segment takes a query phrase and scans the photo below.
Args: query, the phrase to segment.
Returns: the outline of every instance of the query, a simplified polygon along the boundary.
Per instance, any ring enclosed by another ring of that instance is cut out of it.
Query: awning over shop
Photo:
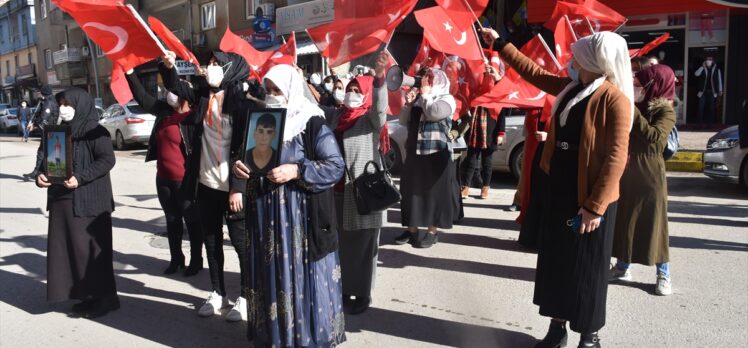
[[[315,44],[310,40],[299,40],[297,43],[297,54],[298,56],[305,55],[318,54],[319,52]]]
[[[670,13],[687,12],[709,10],[729,8],[728,7],[702,0],[660,0],[656,1],[648,0],[597,0],[608,6],[625,16],[632,16],[662,13]],[[527,0],[528,14],[528,22],[533,23],[542,23],[549,19],[555,6],[556,0]]]

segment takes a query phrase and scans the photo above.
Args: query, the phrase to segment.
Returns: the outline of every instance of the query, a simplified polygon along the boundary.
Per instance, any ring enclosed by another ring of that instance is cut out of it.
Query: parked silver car
[[[12,129],[17,130],[19,127],[19,121],[17,117],[17,108],[3,108],[0,112],[0,132],[6,133]]]
[[[116,149],[121,150],[125,149],[130,145],[135,143],[144,144],[148,143],[153,125],[156,119],[155,116],[146,112],[135,102],[131,102],[123,106],[118,104],[114,104],[108,107],[102,114],[99,124],[106,128],[110,132]]]
[[[714,179],[727,181],[740,184],[748,188],[748,155],[740,150],[739,141],[738,126],[731,126],[719,132],[710,138],[707,143],[707,149],[704,155],[704,174]]]
[[[521,174],[521,167],[523,156],[524,134],[524,113],[518,109],[512,109],[512,113],[506,118],[506,131],[504,144],[499,146],[494,155],[492,163],[494,170],[509,172],[517,179]],[[402,167],[405,157],[405,142],[407,138],[407,128],[399,124],[399,120],[396,118],[388,120],[388,128],[391,146],[391,150],[386,156],[387,161],[390,165],[393,174],[398,174]]]

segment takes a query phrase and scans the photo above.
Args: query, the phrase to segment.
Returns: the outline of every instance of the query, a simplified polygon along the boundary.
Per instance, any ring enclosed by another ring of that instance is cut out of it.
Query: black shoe
[[[504,209],[505,211],[514,212],[519,211],[521,210],[521,206],[513,203],[513,204],[509,206]]]
[[[371,302],[371,298],[369,297],[357,297],[354,301],[351,309],[349,313],[352,315],[356,315],[364,313],[369,307]]]
[[[438,243],[438,235],[439,234],[435,233],[426,232],[425,234],[414,243],[414,247],[419,248],[429,248]]]
[[[343,294],[343,303],[344,307],[350,307],[354,304],[354,300],[352,299],[352,295]]]
[[[120,304],[119,299],[117,295],[112,295],[101,298],[95,299],[90,307],[87,311],[83,312],[83,317],[90,319],[98,318],[105,315],[109,312],[120,308]]]
[[[185,277],[193,276],[203,269],[203,265],[202,258],[193,258],[188,266],[185,271],[184,274]]]
[[[549,328],[548,332],[542,341],[538,343],[533,347],[538,348],[561,348],[566,347],[568,338],[568,336],[565,323],[562,324],[554,321],[552,321]]]
[[[413,243],[414,237],[417,233],[412,233],[407,230],[405,230],[401,235],[395,238],[394,243],[398,245],[403,245],[409,243]]]
[[[600,340],[597,333],[594,333],[590,334],[582,334],[580,340],[578,347],[579,348],[601,348]]]
[[[89,299],[82,301],[72,306],[72,312],[79,315],[84,313],[90,309],[94,303],[93,299]]]
[[[172,260],[167,268],[168,269],[165,269],[163,273],[167,275],[170,275],[175,273],[180,269],[185,269],[184,258],[180,259],[182,260]]]

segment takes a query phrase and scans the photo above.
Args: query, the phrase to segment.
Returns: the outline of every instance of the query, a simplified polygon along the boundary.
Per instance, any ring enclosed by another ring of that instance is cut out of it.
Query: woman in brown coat
[[[616,202],[619,195],[619,183],[627,158],[629,134],[632,125],[633,83],[626,42],[621,36],[608,32],[601,32],[581,39],[572,45],[573,59],[569,67],[569,77],[561,77],[544,70],[510,44],[499,40],[494,45],[502,60],[518,72],[524,80],[550,94],[558,96],[552,110],[552,117],[548,126],[548,137],[543,150],[540,167],[548,176],[547,208],[543,213],[540,230],[534,301],[539,307],[541,315],[553,318],[547,336],[535,347],[565,347],[567,339],[566,322],[570,322],[571,329],[582,334],[579,347],[600,347],[597,331],[604,327],[607,290],[607,283],[615,222]],[[498,34],[493,29],[483,29],[484,40],[491,41],[498,39]]]
[[[675,124],[675,112],[673,108],[673,101],[675,93],[675,76],[672,69],[664,65],[654,65],[637,73],[635,81],[636,89],[636,106],[633,129],[630,135],[629,162],[621,180],[621,197],[619,201],[616,224],[613,251],[612,255],[617,258],[617,263],[610,271],[610,280],[631,281],[629,268],[631,263],[657,266],[656,294],[669,296],[672,292],[669,268],[669,251],[667,211],[667,187],[663,152],[667,144],[667,139]]]

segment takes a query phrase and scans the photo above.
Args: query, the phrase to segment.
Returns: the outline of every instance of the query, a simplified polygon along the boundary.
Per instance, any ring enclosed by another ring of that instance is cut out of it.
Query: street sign
[[[186,61],[182,60],[176,60],[175,65],[176,70],[177,68],[177,74],[181,76],[190,75],[195,75],[196,71],[195,66],[192,64]]]
[[[316,0],[308,2],[284,7],[276,9],[277,35],[283,35],[288,34],[294,31],[304,31],[305,29],[321,25],[333,21],[335,17],[334,10],[334,0]]]

